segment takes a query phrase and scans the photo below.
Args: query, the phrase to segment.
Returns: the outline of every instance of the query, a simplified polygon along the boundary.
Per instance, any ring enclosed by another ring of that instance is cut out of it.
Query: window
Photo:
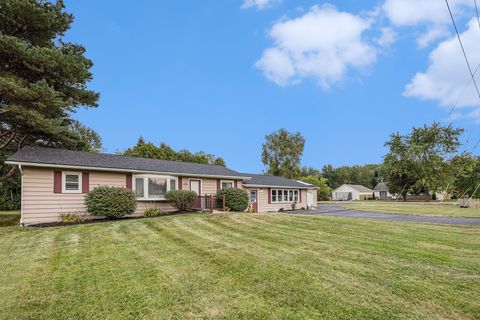
[[[164,196],[167,191],[167,179],[163,178],[148,178],[148,198],[160,198]]]
[[[172,190],[176,190],[177,181],[176,177],[167,176],[151,175],[135,175],[134,178],[135,183],[133,191],[138,199],[151,200],[164,200],[166,192]]]
[[[62,192],[65,193],[81,193],[82,175],[81,173],[75,172],[63,172],[62,187]]]
[[[274,203],[289,203],[298,202],[299,200],[299,190],[285,189],[272,189],[271,192],[271,202]]]
[[[176,190],[176,180],[171,179],[170,182],[170,190]]]
[[[143,198],[144,196],[144,178],[135,178],[135,194],[137,198]]]
[[[229,180],[222,180],[221,183],[221,189],[225,189],[234,188],[234,182]]]
[[[257,191],[255,190],[251,190],[250,193],[250,203],[256,203],[257,201]]]

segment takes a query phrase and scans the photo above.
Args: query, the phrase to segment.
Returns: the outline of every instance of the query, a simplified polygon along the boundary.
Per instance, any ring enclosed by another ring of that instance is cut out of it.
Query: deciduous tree
[[[445,126],[435,122],[430,126],[424,125],[423,127],[413,128],[411,133],[404,135],[397,133],[391,135],[389,140],[385,145],[389,148],[389,152],[384,158],[384,169],[390,192],[401,193],[406,199],[406,192],[423,192],[428,195],[432,192],[442,191],[446,189],[452,173],[450,166],[450,160],[458,150],[460,144],[459,139],[464,130],[451,125]]]
[[[266,168],[266,173],[277,176],[281,176],[287,178],[292,178],[297,177],[300,173],[300,165],[305,143],[304,137],[299,133],[290,133],[284,129],[281,129],[265,137],[265,142],[262,147],[262,161]]]
[[[158,146],[150,142],[145,142],[144,138],[140,137],[136,145],[123,152],[123,155],[127,156],[166,160],[177,161],[211,164],[226,166],[225,161],[221,158],[201,151],[199,152],[193,153],[185,149],[181,150],[177,152],[168,145],[163,142]]]

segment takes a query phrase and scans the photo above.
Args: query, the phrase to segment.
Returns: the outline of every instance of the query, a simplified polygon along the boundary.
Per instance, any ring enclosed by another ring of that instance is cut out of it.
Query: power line
[[[480,17],[478,8],[477,3],[477,2],[478,1],[474,0],[475,7],[477,18],[477,20],[480,28]]]
[[[479,145],[480,143],[480,138],[474,146],[471,152],[470,153],[470,154],[474,154],[473,153]]]
[[[459,42],[468,68],[473,82],[479,98],[480,100],[480,91],[477,84],[471,67],[465,50],[458,29],[454,18],[449,4],[448,0],[445,0],[453,25]]]
[[[462,91],[455,102],[454,106],[453,106],[448,114],[449,118],[455,110],[457,108],[458,104],[463,96],[465,94],[466,90],[472,81],[472,79],[470,76]],[[479,63],[473,73],[474,78],[477,72],[480,68],[480,64]]]

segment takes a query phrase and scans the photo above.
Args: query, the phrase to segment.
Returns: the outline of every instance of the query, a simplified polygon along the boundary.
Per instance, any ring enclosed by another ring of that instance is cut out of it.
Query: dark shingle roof
[[[89,167],[103,169],[131,170],[137,171],[201,175],[223,177],[237,177],[242,178],[247,177],[235,171],[221,166],[215,165],[152,159],[133,157],[127,157],[119,155],[96,153],[92,153],[50,148],[32,147],[28,146],[23,148],[6,160],[11,163],[33,163],[47,165],[68,166]]]
[[[281,187],[303,188],[307,189],[308,188],[316,188],[313,185],[295,180],[283,178],[283,177],[265,175],[245,174],[241,174],[251,177],[250,179],[245,179],[243,183],[246,187],[250,186]]]
[[[388,191],[388,188],[386,183],[385,182],[381,182],[377,184],[374,189],[376,191]]]

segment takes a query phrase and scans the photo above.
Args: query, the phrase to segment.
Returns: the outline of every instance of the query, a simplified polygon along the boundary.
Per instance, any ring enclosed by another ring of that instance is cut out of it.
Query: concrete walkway
[[[480,218],[445,217],[433,216],[419,216],[396,214],[391,214],[375,213],[366,211],[345,209],[337,205],[331,204],[333,205],[321,205],[316,209],[311,210],[289,211],[290,214],[307,214],[342,217],[366,219],[376,219],[396,221],[409,222],[433,223],[440,224],[463,225],[480,225]]]

